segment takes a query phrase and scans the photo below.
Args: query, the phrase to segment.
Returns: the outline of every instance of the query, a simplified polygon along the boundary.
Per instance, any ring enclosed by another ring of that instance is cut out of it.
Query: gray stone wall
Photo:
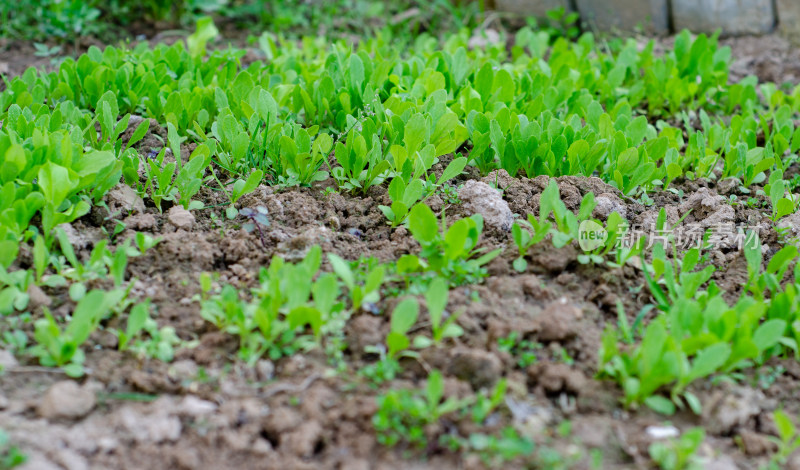
[[[712,33],[718,29],[725,35],[764,34],[777,30],[794,41],[800,41],[800,0],[495,0],[495,9],[521,15],[542,16],[547,10],[561,6],[570,11],[578,11],[584,24],[590,28],[603,31],[631,31],[640,29],[652,34],[667,34],[685,29],[698,33]]]

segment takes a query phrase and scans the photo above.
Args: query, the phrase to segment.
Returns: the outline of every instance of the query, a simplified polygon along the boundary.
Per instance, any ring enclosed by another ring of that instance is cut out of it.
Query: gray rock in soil
[[[641,26],[647,33],[664,34],[669,33],[669,12],[667,0],[606,0],[602,1],[590,0],[576,0],[576,5],[581,15],[581,20],[598,29],[604,31],[615,30],[632,31]]]
[[[459,198],[462,202],[464,208],[468,213],[475,214],[482,214],[485,224],[504,231],[509,231],[514,221],[512,212],[500,192],[483,182],[470,180],[459,191]]]
[[[72,381],[61,381],[51,386],[45,394],[38,406],[37,412],[40,416],[49,420],[60,419],[78,419],[88,414],[96,406],[96,398],[94,393],[85,387],[81,387]]]
[[[192,213],[180,206],[173,206],[168,212],[168,222],[180,230],[190,231],[194,225],[195,217]]]
[[[623,219],[627,218],[627,207],[623,201],[616,195],[611,193],[604,193],[596,196],[595,200],[597,204],[593,212],[592,216],[605,221],[612,212],[617,212]]]
[[[686,28],[694,33],[711,33],[721,28],[724,35],[764,34],[773,30],[776,20],[772,0],[672,0],[672,14],[674,28],[677,32]]]

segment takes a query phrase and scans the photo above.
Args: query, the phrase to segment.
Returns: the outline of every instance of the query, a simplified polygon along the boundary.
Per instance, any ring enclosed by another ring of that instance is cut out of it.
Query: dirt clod
[[[492,386],[499,379],[502,372],[502,363],[498,357],[486,351],[479,349],[472,349],[458,348],[453,353],[451,361],[448,369],[448,373],[460,379],[467,381],[476,389]]]
[[[314,452],[315,448],[320,441],[323,429],[318,421],[309,421],[302,424],[294,431],[281,437],[281,449],[285,448],[291,453],[299,457],[310,457]]]
[[[192,213],[180,206],[173,206],[168,212],[168,220],[175,228],[187,231],[190,231],[195,222],[195,217]]]
[[[729,435],[738,428],[745,425],[765,408],[770,408],[774,406],[764,395],[761,391],[748,388],[737,387],[727,391],[717,390],[710,397],[707,402],[703,404],[703,420],[709,433],[720,435]]]
[[[182,427],[180,420],[170,412],[174,411],[172,400],[167,397],[159,400],[146,409],[132,405],[125,406],[116,412],[116,419],[120,427],[126,431],[137,443],[157,443],[173,441],[177,440],[181,435]]]
[[[538,328],[538,339],[545,342],[558,341],[569,339],[577,335],[579,327],[579,322],[583,316],[581,310],[571,303],[566,297],[562,297],[554,302],[550,303],[541,313],[537,318]]]
[[[578,370],[566,364],[560,363],[546,363],[542,362],[530,366],[527,371],[528,373],[529,382],[541,388],[544,393],[551,394],[565,392],[577,395],[587,386],[587,378]]]
[[[766,436],[762,434],[748,430],[743,430],[740,434],[741,440],[745,453],[752,456],[759,456],[775,452],[777,449],[777,445]]]
[[[136,212],[141,213],[145,212],[145,207],[143,199],[139,196],[133,188],[125,184],[118,184],[105,195],[104,199],[112,215],[120,213],[126,214],[130,212]]]
[[[36,310],[40,307],[50,307],[52,304],[52,299],[37,285],[33,283],[29,285],[27,292],[29,296],[29,309]]]
[[[62,381],[56,383],[49,388],[40,402],[37,409],[39,415],[49,420],[66,419],[78,419],[88,414],[96,406],[96,399],[95,394],[86,387],[82,387],[73,381]]]
[[[617,195],[610,193],[602,193],[595,198],[596,206],[592,215],[597,218],[604,220],[613,212],[617,212],[622,218],[627,218],[628,213],[626,205],[623,202]]]

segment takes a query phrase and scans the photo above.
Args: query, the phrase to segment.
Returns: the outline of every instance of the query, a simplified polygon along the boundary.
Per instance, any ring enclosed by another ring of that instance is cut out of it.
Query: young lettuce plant
[[[756,231],[748,232],[744,245],[744,252],[748,267],[748,281],[745,287],[745,292],[749,292],[754,298],[760,301],[764,299],[764,294],[768,292],[775,297],[779,292],[786,273],[800,253],[797,247],[793,245],[787,245],[774,254],[763,273],[761,268],[763,260],[762,246]]]
[[[617,247],[617,243],[626,226],[625,220],[615,210],[607,218],[604,230],[605,234],[604,240],[596,249],[584,249],[584,253],[578,256],[579,263],[584,264],[594,263],[595,264],[602,264],[606,262],[606,256],[616,248],[617,252],[617,260],[623,264],[609,263],[614,266],[621,266],[634,256],[642,251],[643,241],[637,240],[632,247]],[[584,238],[588,229],[592,227],[602,227],[599,222],[584,218],[581,224],[581,228],[587,227],[587,230],[581,230],[579,236]],[[582,206],[579,216],[580,219],[584,215]]]
[[[457,319],[461,312],[456,312],[444,319],[445,309],[447,305],[449,294],[449,288],[447,280],[440,278],[436,278],[430,283],[425,294],[426,304],[428,309],[432,330],[432,339],[421,335],[414,338],[413,344],[416,349],[423,349],[435,344],[440,345],[446,338],[455,338],[464,334],[463,330],[456,322]]]
[[[135,305],[131,310],[125,331],[119,330],[117,334],[119,339],[118,347],[120,351],[130,350],[142,357],[155,358],[164,362],[170,362],[174,357],[175,348],[183,343],[176,333],[174,327],[166,326],[159,329],[156,321],[149,316],[150,304],[149,298],[146,302]],[[142,333],[146,333],[149,339],[141,339]]]
[[[217,295],[209,295],[211,288],[210,276],[201,276],[203,295],[201,316],[225,331],[237,335],[240,340],[240,358],[251,364],[267,353],[274,360],[298,350],[304,350],[316,347],[325,335],[333,333],[344,321],[341,304],[337,302],[339,291],[337,280],[332,274],[323,274],[314,280],[321,263],[321,250],[319,246],[313,246],[304,260],[296,264],[287,263],[280,257],[274,256],[268,268],[262,268],[259,277],[259,285],[251,291],[252,300],[244,301],[235,287],[226,284]],[[312,336],[303,333],[310,327]]]
[[[423,194],[424,190],[424,182],[419,179],[414,179],[408,183],[405,182],[402,176],[395,176],[389,186],[388,193],[392,200],[391,206],[380,205],[379,208],[390,222],[392,229],[405,222],[410,209],[419,201]]]
[[[475,282],[486,274],[483,266],[502,253],[501,248],[472,259],[476,255],[483,251],[476,248],[483,228],[483,219],[479,213],[467,218],[458,220],[448,230],[444,214],[441,223],[441,232],[437,218],[431,209],[426,204],[418,204],[412,210],[409,216],[409,230],[422,247],[419,257],[412,255],[406,255],[398,261],[398,272],[432,272],[449,280],[452,286],[468,282]]]
[[[775,222],[782,218],[795,212],[797,208],[797,202],[793,196],[785,197],[786,189],[786,184],[783,178],[783,171],[776,169],[770,174],[769,183],[764,189],[769,195],[772,209],[772,213],[770,219]]]
[[[352,311],[358,312],[365,303],[372,304],[376,303],[380,298],[380,288],[383,283],[385,274],[385,266],[379,265],[370,270],[367,274],[363,284],[360,283],[355,273],[347,261],[335,254],[329,253],[328,258],[335,273],[342,281],[348,289],[352,306]]]
[[[796,426],[790,417],[785,411],[778,409],[773,413],[773,417],[778,433],[778,437],[770,437],[770,440],[774,442],[778,448],[778,452],[773,455],[771,459],[771,464],[775,464],[775,468],[779,468],[779,466],[785,465],[789,457],[796,449],[800,448],[800,434]]]
[[[388,348],[388,358],[395,359],[402,353],[407,356],[414,356],[416,353],[405,351],[412,345],[408,335],[409,330],[415,325],[419,314],[419,305],[416,299],[409,297],[400,301],[391,314],[390,331],[387,336],[386,341]]]
[[[663,414],[671,414],[685,402],[693,412],[700,413],[700,400],[686,389],[693,382],[716,373],[727,372],[762,363],[768,358],[781,351],[781,345],[787,344],[785,336],[787,321],[776,318],[761,322],[766,314],[766,304],[745,296],[732,308],[726,303],[718,289],[710,287],[709,293],[699,300],[692,297],[675,296],[661,315],[651,322],[645,330],[640,344],[635,347],[619,349],[618,331],[610,327],[604,335],[601,351],[601,373],[618,381],[624,390],[626,406],[642,403]],[[670,399],[657,394],[664,389],[670,390]]]
[[[582,200],[580,207],[578,217],[571,211],[567,209],[560,197],[558,185],[555,180],[551,180],[548,186],[542,193],[540,197],[539,220],[544,221],[551,213],[556,224],[556,228],[551,230],[553,245],[558,248],[562,247],[577,239],[579,235],[579,225],[581,221],[587,220],[596,205],[593,193],[587,193]]]
[[[37,344],[30,349],[30,353],[37,358],[43,366],[52,367],[62,367],[65,373],[74,377],[79,377],[83,375],[83,364],[85,357],[80,347],[98,327],[101,321],[106,318],[113,308],[121,302],[127,293],[123,290],[116,289],[108,292],[93,290],[84,295],[75,308],[68,324],[63,331],[50,312],[45,308],[44,313],[45,317],[36,321],[34,336]]]
[[[648,449],[649,454],[653,461],[663,470],[690,470],[703,468],[702,462],[696,454],[705,437],[705,431],[701,428],[694,428],[685,432],[680,438],[666,442],[657,441],[652,443]]]
[[[380,210],[385,214],[393,229],[406,221],[410,209],[420,200],[424,201],[439,188],[443,186],[446,182],[459,175],[465,167],[467,161],[465,157],[459,157],[450,162],[438,180],[429,180],[429,185],[417,178],[413,178],[407,183],[401,175],[395,176],[389,186],[388,192],[392,202],[391,206],[379,206]]]
[[[337,142],[334,151],[335,157],[340,166],[332,169],[331,173],[341,189],[366,194],[369,188],[383,182],[385,175],[390,168],[390,164],[383,154],[381,141],[377,134],[371,132],[371,140],[368,142],[365,136],[351,128],[345,143]],[[362,125],[372,121],[368,119]]]
[[[464,409],[470,403],[469,399],[460,400],[452,397],[443,401],[444,393],[444,381],[440,372],[434,371],[429,375],[427,386],[424,391],[401,390],[392,390],[378,397],[378,410],[373,418],[373,424],[378,434],[378,441],[382,444],[388,446],[394,446],[401,442],[405,442],[418,448],[423,448],[427,442],[426,429],[429,425],[437,422],[444,416]]]
[[[4,267],[0,266],[0,315],[4,316],[10,315],[16,311],[20,312],[25,311],[28,307],[30,299],[28,292],[28,288],[32,285],[36,284],[36,278],[33,270],[17,270],[9,272]]]
[[[552,229],[552,225],[547,221],[540,222],[530,213],[527,221],[519,220],[514,222],[512,226],[512,237],[518,249],[519,255],[513,262],[514,269],[519,272],[524,272],[527,268],[527,263],[525,256],[532,247],[545,239]]]
[[[211,163],[211,151],[207,145],[201,144],[194,151],[186,164],[179,166],[180,156],[173,162],[165,163],[166,147],[162,149],[154,159],[147,160],[146,172],[147,180],[143,192],[149,194],[157,208],[161,211],[161,202],[167,200],[179,202],[188,210],[192,198],[200,189],[202,182],[202,177],[205,170]]]

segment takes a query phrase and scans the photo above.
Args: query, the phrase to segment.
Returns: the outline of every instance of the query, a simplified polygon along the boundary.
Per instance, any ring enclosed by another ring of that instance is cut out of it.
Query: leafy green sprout
[[[517,359],[517,365],[524,369],[538,361],[537,350],[542,348],[542,344],[534,342],[521,338],[519,332],[511,332],[508,336],[498,339],[498,349],[507,353],[513,356]]]
[[[147,301],[136,305],[131,309],[126,330],[117,332],[119,340],[118,346],[121,351],[130,350],[143,357],[156,358],[164,362],[172,362],[175,348],[183,345],[190,346],[190,342],[185,344],[177,335],[173,327],[166,326],[159,329],[156,321],[149,316],[150,305],[149,298]],[[142,333],[146,333],[148,338],[144,340]]]
[[[420,255],[406,255],[400,258],[397,263],[398,273],[404,275],[422,272],[431,272],[450,280],[450,285],[459,285],[465,283],[473,283],[487,274],[484,266],[500,254],[503,249],[498,249],[481,255],[477,258],[472,257],[481,254],[484,250],[476,248],[483,229],[483,218],[479,213],[467,218],[458,220],[448,228],[444,214],[441,220],[441,230],[436,216],[426,204],[419,204],[414,207],[409,215],[409,229],[422,248]]]
[[[373,417],[373,424],[378,434],[378,442],[389,447],[405,442],[414,447],[421,448],[427,444],[426,427],[437,422],[443,417],[463,409],[468,405],[469,401],[450,398],[443,400],[444,394],[444,382],[441,373],[437,371],[432,371],[428,378],[426,388],[422,392],[414,390],[391,390],[377,398],[378,410]]]
[[[38,359],[41,364],[48,367],[61,367],[67,375],[78,377],[84,374],[83,363],[86,357],[80,347],[99,326],[100,322],[110,314],[112,309],[124,299],[126,292],[118,289],[108,292],[93,290],[84,295],[77,304],[66,327],[62,329],[50,312],[45,308],[44,318],[35,321],[35,327],[34,338],[38,344],[29,349],[29,353]]]
[[[3,429],[0,429],[0,469],[5,470],[9,470],[15,467],[17,467],[25,463],[27,458],[18,447],[12,444],[10,437]]]
[[[459,315],[460,311],[450,315],[444,319],[445,310],[448,302],[449,292],[448,281],[442,278],[436,278],[430,284],[425,294],[426,304],[431,323],[432,333],[432,338],[420,335],[415,337],[413,341],[414,348],[423,349],[434,345],[440,345],[442,341],[448,338],[455,338],[464,334],[463,330],[456,322]]]
[[[704,466],[702,461],[698,458],[696,454],[705,437],[705,431],[701,428],[694,428],[685,432],[676,440],[670,440],[667,442],[656,441],[650,445],[648,450],[651,458],[662,470],[688,470],[692,469],[699,470]]]
[[[773,417],[778,433],[778,437],[769,438],[777,445],[778,451],[770,458],[770,463],[777,468],[780,465],[785,465],[789,457],[796,449],[800,448],[800,435],[794,422],[785,411],[779,409],[773,412]]]

